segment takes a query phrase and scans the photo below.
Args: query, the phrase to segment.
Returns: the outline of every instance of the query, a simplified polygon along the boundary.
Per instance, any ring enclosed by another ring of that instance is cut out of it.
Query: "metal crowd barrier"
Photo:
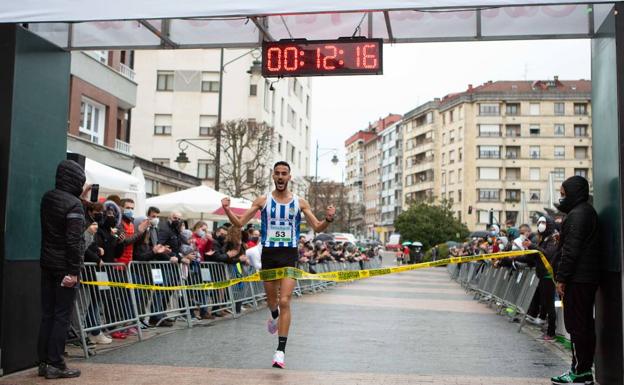
[[[129,289],[106,286],[80,285],[76,299],[76,316],[85,357],[90,356],[86,340],[89,334],[109,333],[135,327],[138,332],[138,339],[142,340],[141,324],[157,325],[168,319],[183,319],[188,327],[192,327],[193,310],[198,310],[200,314],[215,313],[224,309],[230,309],[235,318],[243,305],[248,304],[257,309],[260,302],[267,299],[262,282],[243,282],[225,289],[211,290],[165,290]],[[85,263],[81,273],[81,279],[87,281],[130,283],[163,286],[180,286],[222,281],[252,275],[256,272],[253,267],[211,262],[192,263],[188,265],[165,261],[133,262],[128,265],[116,263],[106,263],[99,266],[94,263]],[[377,268],[382,265],[378,257],[369,261],[351,262],[334,262],[310,264],[298,264],[298,268],[310,273]],[[296,295],[321,291],[337,283],[318,280],[298,280],[295,291]]]
[[[488,260],[464,263],[447,268],[452,279],[456,280],[467,290],[474,293],[477,300],[497,307],[498,311],[507,315],[512,320],[520,321],[519,331],[523,327],[528,309],[539,284],[539,279],[536,275],[534,269],[518,264],[515,269],[507,268],[495,268]]]

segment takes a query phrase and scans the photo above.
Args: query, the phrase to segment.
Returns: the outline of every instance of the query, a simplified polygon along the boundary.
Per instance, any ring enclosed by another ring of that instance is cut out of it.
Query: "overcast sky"
[[[312,143],[310,165],[310,174],[315,175],[315,144],[318,139],[320,148],[338,148],[341,162],[337,167],[331,164],[331,151],[321,151],[319,162],[319,177],[341,181],[344,165],[344,141],[357,130],[366,128],[369,123],[389,113],[404,113],[434,98],[465,90],[468,84],[478,85],[491,80],[547,80],[558,74],[560,79],[590,79],[591,71],[590,40],[553,40],[549,41],[527,41],[411,44],[384,45],[384,75],[320,77],[313,78],[312,109]]]

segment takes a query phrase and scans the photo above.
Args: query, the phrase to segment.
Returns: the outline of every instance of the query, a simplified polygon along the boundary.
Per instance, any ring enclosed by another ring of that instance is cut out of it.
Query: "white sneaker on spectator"
[[[285,367],[285,353],[281,351],[277,350],[274,354],[272,364],[273,367],[278,368],[284,369]]]
[[[278,319],[274,319],[271,317],[270,317],[267,322],[267,329],[269,333],[275,335],[278,330]]]
[[[112,339],[106,336],[102,333],[99,334],[95,336],[91,336],[90,339],[97,344],[108,344],[112,343]]]
[[[546,322],[538,317],[536,317],[528,316],[527,314],[526,318],[529,323],[539,326],[541,326]]]

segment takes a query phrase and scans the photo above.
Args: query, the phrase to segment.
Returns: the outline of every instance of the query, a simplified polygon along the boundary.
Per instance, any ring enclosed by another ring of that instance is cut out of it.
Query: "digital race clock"
[[[284,40],[271,42],[263,41],[262,60],[262,73],[264,77],[322,76],[327,75],[351,75],[382,74],[382,49],[383,43],[382,39],[343,38],[335,40],[321,40],[309,41],[304,39],[300,40]]]

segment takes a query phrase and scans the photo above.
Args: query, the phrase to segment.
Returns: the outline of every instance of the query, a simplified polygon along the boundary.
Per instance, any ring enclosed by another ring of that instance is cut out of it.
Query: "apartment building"
[[[309,174],[311,123],[311,81],[307,78],[294,78],[275,80],[264,79],[260,74],[259,50],[224,50],[223,84],[220,84],[220,50],[154,50],[135,52],[135,68],[138,85],[137,103],[132,120],[131,141],[134,151],[141,156],[171,168],[180,170],[183,165],[184,171],[195,175],[207,185],[213,186],[216,171],[214,157],[209,153],[215,150],[215,130],[219,106],[219,93],[221,88],[222,122],[241,119],[264,123],[274,128],[274,141],[270,159],[260,172],[249,170],[243,173],[248,180],[267,175],[274,161],[285,160],[290,162],[294,179],[291,186],[296,193],[303,195],[306,185],[303,178]],[[183,147],[190,162],[185,165],[174,162]],[[222,153],[220,159],[223,166],[229,158]],[[178,144],[183,139],[194,145]]]
[[[405,179],[404,200],[419,199],[430,196],[450,202],[457,217],[467,224],[471,230],[482,229],[488,224],[490,210],[494,215],[495,222],[535,223],[538,213],[551,206],[553,196],[558,197],[558,188],[564,179],[573,175],[581,175],[591,180],[591,82],[586,80],[560,80],[556,77],[546,81],[507,81],[489,82],[477,87],[469,86],[466,91],[454,94],[419,107],[409,116],[420,136],[425,131],[435,141],[435,145],[425,142],[408,143],[416,134],[406,133]],[[430,150],[436,162],[426,163],[427,170],[417,163],[410,167],[412,154],[420,155]],[[420,175],[428,171],[433,178],[433,183],[429,184]],[[415,180],[420,188],[411,188]]]
[[[379,172],[380,176],[380,209],[378,231],[382,243],[386,242],[394,231],[394,221],[401,211],[402,207],[402,133],[404,126],[401,121],[393,124],[381,132],[379,135],[381,163]]]

